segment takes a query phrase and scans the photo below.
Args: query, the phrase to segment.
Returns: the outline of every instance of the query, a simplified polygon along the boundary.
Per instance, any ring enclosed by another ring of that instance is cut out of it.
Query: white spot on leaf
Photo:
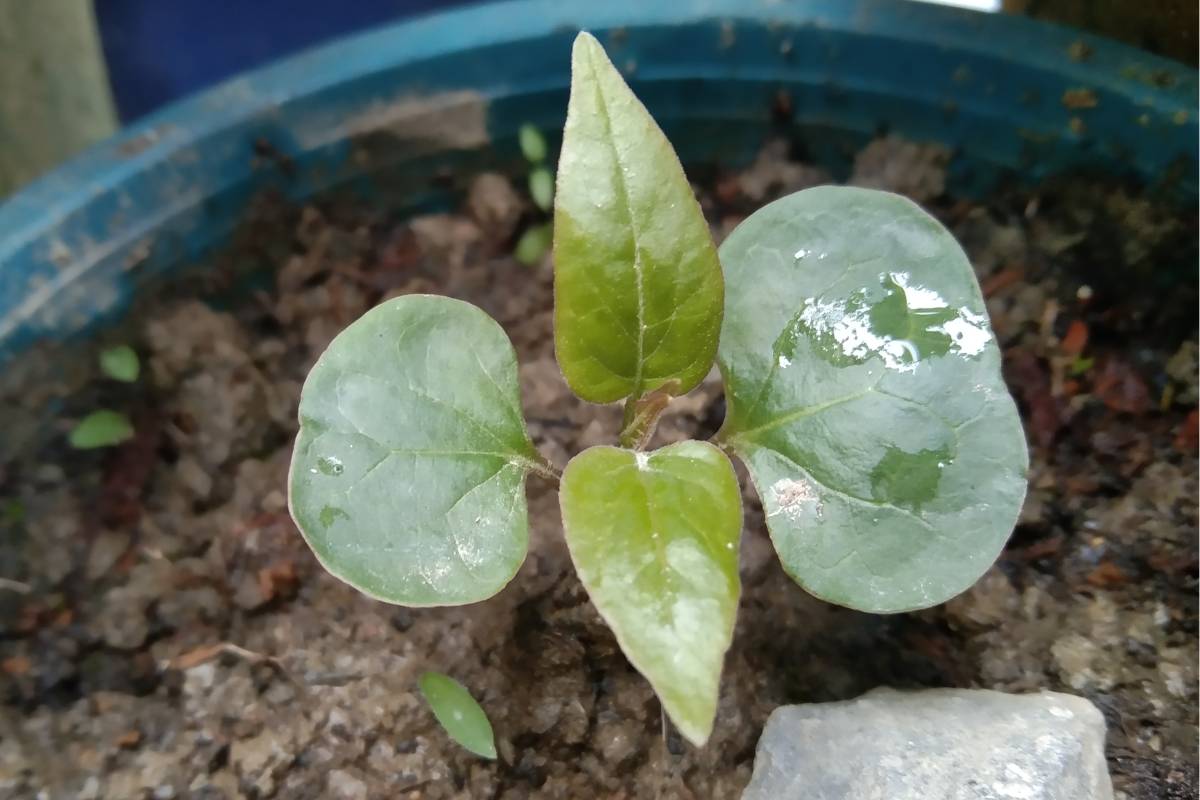
[[[767,516],[773,516],[782,513],[791,521],[796,522],[809,515],[815,515],[818,519],[822,517],[823,507],[809,480],[802,479],[780,479],[771,486],[771,501],[775,507]]]

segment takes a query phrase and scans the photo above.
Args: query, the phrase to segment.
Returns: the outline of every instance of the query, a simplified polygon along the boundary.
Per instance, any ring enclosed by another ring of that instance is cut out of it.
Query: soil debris
[[[807,596],[782,573],[765,531],[762,506],[746,481],[741,561],[744,590],[734,646],[728,655],[714,736],[702,751],[677,743],[644,679],[627,663],[575,577],[562,537],[556,496],[543,481],[530,481],[531,553],[514,582],[494,599],[468,608],[401,609],[361,596],[320,569],[289,520],[284,490],[300,384],[317,355],[343,326],[385,297],[414,292],[446,293],[475,303],[500,321],[518,349],[523,400],[534,443],[559,466],[589,444],[615,442],[621,408],[584,404],[568,392],[553,357],[551,272],[515,263],[510,246],[526,220],[524,204],[501,174],[479,175],[460,212],[396,221],[384,210],[333,197],[302,209],[257,205],[227,254],[143,311],[131,342],[147,354],[137,438],[115,453],[68,453],[56,439],[0,467],[0,514],[0,796],[16,798],[527,798],[588,797],[737,798],[749,779],[756,742],[769,713],[781,704],[850,698],[877,686],[975,686],[1018,692],[1048,689],[1083,694],[1107,714],[1109,768],[1126,799],[1194,797],[1197,790],[1196,293],[1194,275],[1165,292],[1155,277],[1196,259],[1195,222],[1126,187],[1078,181],[996,193],[983,204],[947,197],[947,151],[886,136],[867,147],[855,161],[853,183],[905,192],[937,214],[963,243],[976,267],[1033,448],[1029,497],[1007,551],[974,587],[940,608],[880,618],[830,606]],[[830,179],[822,170],[789,157],[798,147],[773,141],[746,172],[725,176],[699,196],[719,237],[762,201]],[[496,731],[500,760],[483,764],[447,740],[416,693],[416,677],[427,668],[451,671],[474,688]],[[724,413],[716,371],[691,396],[674,401],[661,418],[654,445],[713,434]],[[231,303],[196,299],[194,287],[233,285],[225,266],[243,257],[275,266],[270,289]],[[0,405],[16,420],[34,419],[50,393],[0,385]],[[104,398],[74,385],[61,399],[70,412]],[[791,491],[780,505],[803,504],[803,494]]]

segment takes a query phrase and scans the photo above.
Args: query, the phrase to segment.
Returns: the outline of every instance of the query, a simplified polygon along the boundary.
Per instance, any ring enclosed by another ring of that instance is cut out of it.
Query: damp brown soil
[[[944,151],[884,138],[860,153],[851,182],[898,190],[923,203],[956,233],[976,267],[1004,353],[1005,373],[1025,420],[1032,456],[1029,497],[1008,548],[973,588],[943,606],[915,613],[877,617],[827,605],[808,596],[782,573],[765,532],[760,504],[748,488],[740,564],[744,587],[734,644],[727,657],[715,732],[704,749],[692,748],[668,727],[648,685],[628,664],[575,578],[563,541],[554,486],[530,481],[531,554],[514,581],[488,602],[462,608],[405,609],[372,601],[324,573],[304,545],[286,510],[285,482],[299,389],[308,368],[336,332],[383,298],[412,292],[444,293],[476,303],[501,322],[519,351],[524,406],[536,445],[559,465],[586,446],[615,441],[621,410],[579,402],[565,387],[553,357],[551,267],[519,265],[511,256],[514,240],[538,216],[504,176],[480,176],[453,212],[402,220],[367,205],[335,199],[296,209],[266,200],[256,205],[229,248],[98,342],[128,341],[143,355],[143,378],[131,387],[105,382],[88,366],[39,384],[45,352],[8,368],[2,401],[10,435],[0,475],[0,798],[737,798],[749,778],[757,739],[768,714],[780,704],[845,699],[880,685],[984,687],[1016,692],[1050,689],[1084,695],[1109,721],[1108,757],[1116,788],[1127,798],[1195,798],[1197,790],[1197,551],[1196,222],[1127,187],[1078,181],[997,193],[982,203],[947,196]],[[718,238],[764,201],[830,179],[776,142],[740,173],[712,170],[700,197]],[[427,668],[451,673],[480,699],[495,727],[500,759],[483,762],[448,741],[417,694],[416,679]],[[716,375],[666,411],[657,443],[712,435],[724,413]],[[71,452],[62,436],[72,420],[100,404],[131,414],[137,437],[110,451]],[[272,266],[267,279],[242,280],[246,263]]]

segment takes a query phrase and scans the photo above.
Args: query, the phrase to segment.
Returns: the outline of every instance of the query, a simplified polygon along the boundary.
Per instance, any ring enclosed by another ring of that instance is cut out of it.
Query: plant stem
[[[639,451],[645,448],[655,432],[659,418],[673,398],[673,392],[678,390],[678,381],[672,381],[658,389],[635,400],[632,396],[626,402],[623,428],[619,437],[621,446]]]
[[[561,471],[548,459],[538,451],[533,449],[534,457],[525,462],[525,466],[532,472],[548,480],[558,483],[561,478]]]

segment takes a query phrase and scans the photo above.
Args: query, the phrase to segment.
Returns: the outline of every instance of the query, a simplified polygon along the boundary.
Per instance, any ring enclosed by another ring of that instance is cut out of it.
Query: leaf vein
[[[603,123],[608,134],[606,140],[611,149],[616,168],[614,184],[617,190],[628,221],[634,248],[634,257],[633,266],[636,284],[637,316],[636,345],[637,359],[636,370],[633,380],[633,396],[640,395],[644,362],[645,296],[642,258],[641,233],[635,220],[620,152],[614,137],[611,117],[603,86],[603,82],[596,73],[596,65],[592,62],[593,81],[598,97],[599,116]]]

